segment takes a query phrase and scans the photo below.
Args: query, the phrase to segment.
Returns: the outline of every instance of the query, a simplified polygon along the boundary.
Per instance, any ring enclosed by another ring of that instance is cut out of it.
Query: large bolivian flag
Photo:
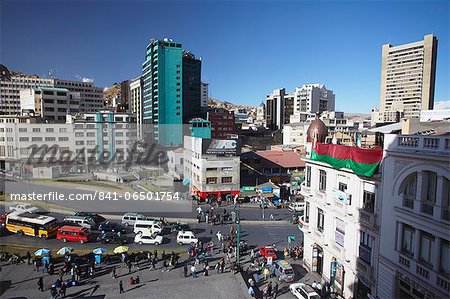
[[[332,144],[328,144],[316,143],[316,147],[312,149],[310,160],[320,161],[328,164],[337,169],[344,168],[351,169],[355,174],[368,177],[372,176],[377,167],[381,162],[383,155],[383,149],[368,149]]]

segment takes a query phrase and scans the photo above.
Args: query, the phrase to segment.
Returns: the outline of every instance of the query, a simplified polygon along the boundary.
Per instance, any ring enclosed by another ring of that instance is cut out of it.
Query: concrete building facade
[[[131,79],[130,82],[129,98],[130,104],[130,112],[136,115],[137,130],[138,138],[139,139],[143,139],[142,128],[142,92],[141,77],[136,77],[138,78]]]
[[[20,90],[20,96],[21,114],[28,114],[45,119],[46,121],[53,122],[66,122],[66,115],[73,115],[80,112],[80,93],[76,92],[69,92],[69,90],[64,88],[44,87],[25,89]]]
[[[444,134],[418,135],[385,135],[384,140],[385,157],[382,168],[383,178],[382,204],[380,226],[379,268],[377,281],[379,298],[447,298],[450,291],[450,238],[449,234],[450,226],[450,167],[448,161],[450,153],[450,137],[448,132]]]
[[[325,163],[306,159],[305,180],[302,184],[300,193],[304,196],[306,207],[301,230],[304,234],[304,264],[308,270],[320,275],[322,283],[326,282],[330,283],[332,289],[347,298],[375,298],[376,288],[379,233],[379,221],[378,216],[381,208],[380,195],[380,177],[362,177],[347,169],[338,170]]]
[[[240,193],[240,146],[236,140],[211,139],[207,139],[188,136],[184,136],[184,179],[189,178],[191,193],[197,195],[204,200],[210,199],[213,200],[225,200],[231,196],[233,197]]]
[[[98,111],[104,108],[103,97],[103,92],[102,88],[96,86],[91,82],[86,82],[66,80],[58,79],[54,79],[54,87],[59,88],[65,88],[72,92],[76,92],[80,93],[80,112],[85,113],[90,113]]]
[[[20,102],[20,90],[25,89],[41,87],[54,87],[54,79],[46,78],[41,78],[37,76],[33,76],[16,73],[12,73],[4,66],[0,64],[0,69],[2,70],[2,74],[0,80],[0,114],[7,115],[20,115],[21,111]]]
[[[437,48],[438,41],[434,34],[424,35],[424,39],[420,41],[397,46],[386,44],[382,46],[381,90],[380,103],[380,109],[373,116],[375,123],[395,122],[397,116],[396,112],[402,113],[402,116],[408,118],[418,118],[422,109],[433,109],[434,105],[435,76],[436,70]]]

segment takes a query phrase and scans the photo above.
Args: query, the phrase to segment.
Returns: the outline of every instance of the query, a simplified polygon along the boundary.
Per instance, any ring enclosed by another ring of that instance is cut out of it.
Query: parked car
[[[177,223],[173,223],[171,229],[171,233],[177,232],[180,231],[190,231],[191,229],[189,225],[189,224],[181,222],[175,222]]]
[[[311,286],[307,285],[303,283],[294,283],[289,286],[290,291],[296,298],[301,299],[320,299],[320,297]]]
[[[121,225],[120,224],[108,221],[107,222],[100,224],[99,228],[97,229],[103,233],[108,232],[119,232],[123,233],[125,232],[125,228]]]
[[[96,223],[93,219],[89,217],[73,216],[69,216],[64,218],[63,222],[67,224],[68,223],[74,223],[80,226],[85,227],[89,229],[93,229],[97,228],[97,224]]]
[[[39,208],[31,205],[29,204],[18,204],[10,206],[9,205],[9,210],[12,211],[22,212],[35,213],[39,212]]]
[[[102,243],[103,244],[110,243],[119,244],[123,244],[127,243],[127,237],[124,235],[113,232],[104,232],[106,233],[102,233],[97,237],[97,241]]]
[[[126,226],[133,226],[137,220],[146,220],[146,218],[143,214],[132,212],[128,212],[123,215],[121,223]]]
[[[177,235],[177,243],[181,245],[186,244],[196,244],[198,243],[198,239],[197,238],[192,231],[179,231]]]
[[[6,225],[6,221],[8,213],[4,213],[0,215],[0,224],[1,228],[5,227]]]
[[[86,212],[77,212],[73,215],[76,216],[85,217],[89,217],[93,219],[96,223],[100,223],[106,221],[106,219],[102,216],[96,213]]]
[[[268,258],[272,258],[272,260],[273,260],[277,259],[277,255],[273,248],[270,246],[260,246],[259,248],[259,252],[262,257],[263,255],[266,259]]]
[[[82,244],[89,241],[91,236],[91,233],[89,229],[85,227],[75,226],[63,226],[57,230],[57,234],[56,238],[63,241],[64,242],[70,241],[71,242],[78,242]]]
[[[294,271],[292,267],[287,261],[283,260],[278,260],[270,266],[271,269],[275,275],[281,281],[290,282],[294,281]]]
[[[163,237],[159,235],[154,234],[152,235],[137,234],[135,237],[134,242],[143,245],[141,244],[146,244],[159,245],[163,243]]]

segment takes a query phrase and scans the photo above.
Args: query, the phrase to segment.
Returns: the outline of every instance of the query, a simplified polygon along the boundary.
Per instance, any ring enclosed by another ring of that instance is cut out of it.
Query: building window
[[[401,193],[402,191],[404,195],[410,198],[414,198],[416,197],[417,183],[417,173],[415,173],[411,175],[403,182],[403,187],[400,191]]]
[[[338,188],[339,190],[343,192],[346,192],[347,188],[347,184],[340,182],[339,181]]]
[[[207,168],[206,171],[217,171],[217,168]]]
[[[306,202],[305,207],[305,223],[309,223],[310,206],[310,203],[308,202]]]
[[[370,265],[371,265],[371,253],[373,246],[373,245],[375,238],[369,234],[363,231],[360,231],[360,240],[359,257],[365,262]]]
[[[232,183],[232,177],[222,177],[222,183]]]
[[[414,253],[413,254],[414,238],[415,230],[411,226],[404,224],[403,226],[401,251],[408,254],[412,256]]]
[[[318,208],[317,226],[317,229],[321,232],[323,232],[324,226],[324,213],[322,209]]]
[[[427,265],[431,265],[431,258],[432,244],[434,240],[434,238],[432,235],[425,232],[421,232],[420,243],[420,251],[419,260],[422,262],[426,263]]]
[[[47,133],[51,132],[50,133],[55,131],[54,130],[53,128],[46,128],[46,132],[49,132]]]
[[[373,213],[374,213],[375,201],[375,193],[367,191],[364,191],[363,200],[363,209],[368,212]]]
[[[445,240],[441,240],[440,261],[440,268],[439,270],[444,273],[450,273],[450,242]]]
[[[217,184],[217,177],[210,177],[206,179],[206,184]]]
[[[423,174],[423,184],[425,199],[426,201],[435,203],[436,199],[437,181],[437,174],[433,172],[428,171],[424,171]]]
[[[36,132],[40,132],[40,128],[33,128],[33,130],[31,131]]]
[[[322,170],[320,170],[319,173],[319,190],[321,191],[325,191],[326,189],[326,171]]]
[[[339,245],[343,247],[344,247],[345,231],[345,226],[346,226],[345,222],[338,218],[335,218],[335,242]]]
[[[66,133],[67,132],[67,128],[59,128],[59,132],[62,133]]]

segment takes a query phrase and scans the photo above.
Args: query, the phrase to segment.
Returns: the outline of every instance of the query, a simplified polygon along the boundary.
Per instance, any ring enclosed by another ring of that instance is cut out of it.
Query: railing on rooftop
[[[448,135],[438,136],[431,136],[409,135],[398,135],[398,136],[393,137],[397,139],[394,143],[388,146],[388,149],[393,147],[405,149],[409,149],[416,150],[449,152],[450,150],[450,139]]]

